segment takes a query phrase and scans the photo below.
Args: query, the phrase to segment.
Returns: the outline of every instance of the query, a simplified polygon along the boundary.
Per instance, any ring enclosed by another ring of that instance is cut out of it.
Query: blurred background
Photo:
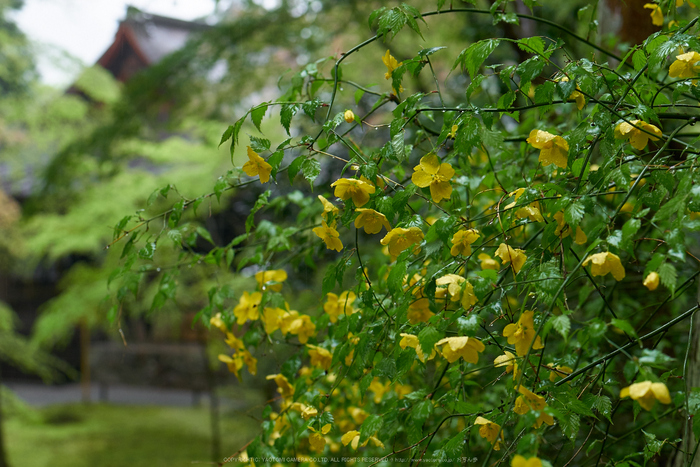
[[[372,11],[390,1],[291,0],[0,0],[0,385],[0,466],[168,466],[220,460],[241,450],[257,433],[263,407],[274,396],[275,386],[263,378],[284,363],[283,353],[259,356],[258,376],[244,374],[239,382],[216,357],[226,352],[221,333],[196,321],[254,286],[252,258],[238,255],[223,269],[206,253],[215,245],[224,245],[245,231],[244,222],[262,189],[259,184],[220,192],[217,200],[203,203],[180,229],[168,233],[174,248],[162,253],[153,269],[140,270],[148,285],[137,290],[141,276],[131,273],[117,285],[110,282],[128,238],[110,248],[115,224],[130,214],[148,217],[169,208],[179,196],[192,198],[240,175],[232,168],[228,145],[218,147],[223,131],[255,104],[284,97],[295,80],[304,80],[320,100],[328,101],[332,66],[338,55],[373,34],[366,21]],[[469,75],[450,70],[456,54],[474,40],[500,36],[558,35],[529,23],[493,25],[489,16],[452,15],[428,18],[423,40],[405,33],[388,44],[380,41],[346,61],[344,80],[362,82],[366,90],[343,89],[337,109],[352,108],[358,116],[370,112],[379,95],[392,92],[381,59],[388,47],[399,61],[411,58],[423,47],[446,46],[449,53],[433,55],[444,96],[454,102],[463,98]],[[602,2],[599,11],[579,11],[584,2],[544,2],[546,16],[605,43],[607,37],[623,37],[614,44],[621,50],[650,33],[624,21],[630,13]],[[316,309],[323,262],[313,258],[295,258],[307,272],[289,278],[290,302],[297,308]],[[281,183],[271,189],[287,194],[297,205],[288,214],[290,222],[320,194],[302,186]],[[261,130],[274,144],[287,138],[275,115],[263,120]],[[404,86],[429,93],[435,85],[427,75],[404,80]],[[322,186],[339,167],[330,161],[315,183]],[[353,136],[369,147],[380,135],[359,132]],[[127,309],[113,307],[112,297],[131,294]],[[421,11],[434,10],[436,1],[409,1]],[[245,141],[231,157],[239,168],[245,157]],[[521,51],[515,47],[501,59],[513,62]],[[182,263],[182,253],[195,253],[196,264]],[[247,122],[240,135],[259,133]],[[641,2],[626,2],[645,14]],[[512,7],[529,14],[520,1]],[[486,8],[492,3],[485,0],[475,6]],[[315,125],[309,118],[298,125]],[[381,113],[371,116],[381,123]]]

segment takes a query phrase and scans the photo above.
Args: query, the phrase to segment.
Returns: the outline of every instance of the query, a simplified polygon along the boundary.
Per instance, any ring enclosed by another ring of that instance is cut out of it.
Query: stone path
[[[139,405],[180,406],[191,406],[201,404],[208,404],[209,400],[208,393],[195,393],[189,390],[173,389],[119,385],[109,385],[106,400],[100,398],[100,385],[94,384],[91,388],[91,403],[106,402],[113,404]],[[82,392],[80,384],[75,383],[62,385],[45,385],[34,383],[7,382],[6,386],[10,389],[21,399],[33,406],[43,406],[55,404],[77,403],[82,402]]]

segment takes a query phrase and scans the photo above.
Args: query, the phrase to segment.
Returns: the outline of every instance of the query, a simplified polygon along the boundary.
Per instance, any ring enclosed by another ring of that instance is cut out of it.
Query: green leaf
[[[564,211],[564,218],[567,224],[573,229],[579,224],[585,213],[585,207],[583,203],[579,201],[575,201],[567,206]]]
[[[644,455],[645,463],[660,452],[665,442],[657,439],[655,434],[645,432],[644,430],[641,430],[644,435],[645,440]]]
[[[500,39],[486,39],[473,44],[469,47],[461,52],[452,68],[453,71],[458,65],[469,72],[471,79],[474,79],[479,69],[484,62],[500,43]]]
[[[304,113],[312,119],[312,121],[315,121],[315,117],[317,109],[322,105],[322,102],[317,98],[303,104],[302,108],[303,108]]]
[[[385,35],[390,39],[396,36],[396,35],[405,25],[407,21],[407,15],[400,9],[396,7],[383,14],[379,19],[379,25],[377,33],[378,36]],[[391,33],[391,36],[388,34]]]
[[[309,182],[313,189],[313,183],[320,173],[321,169],[320,163],[316,159],[310,158],[306,158],[303,163],[301,169],[305,179]]]
[[[270,140],[249,135],[250,142],[251,142],[250,146],[254,151],[258,153],[263,152],[270,149],[271,144]]]
[[[335,286],[336,278],[336,265],[331,263],[327,268],[322,281],[322,296],[325,297],[328,293],[332,291]]]
[[[430,355],[436,343],[442,338],[442,334],[432,327],[428,326],[419,332],[418,336],[419,342],[423,351],[425,355]]]
[[[272,169],[271,173],[273,178],[275,178],[279,169],[281,163],[284,157],[284,151],[278,150],[273,153],[268,159],[267,162],[271,165]]]
[[[294,179],[299,172],[303,164],[306,159],[306,156],[298,156],[290,165],[288,169],[288,174],[290,183],[293,183]]]
[[[388,276],[387,281],[387,285],[389,290],[393,295],[398,296],[402,294],[404,277],[406,276],[406,261],[399,261],[391,270]]]
[[[610,398],[606,396],[600,396],[596,397],[593,403],[593,408],[608,419],[611,422],[611,415],[612,403]]]
[[[670,263],[663,263],[658,267],[657,272],[659,276],[661,283],[669,289],[674,294],[677,282],[677,275],[676,268]]]
[[[537,36],[517,40],[517,44],[520,49],[528,53],[544,54],[545,50],[545,44],[542,38]]]
[[[250,113],[252,121],[257,129],[262,133],[261,128],[261,122],[268,109],[268,104],[264,103],[252,109]]]
[[[397,373],[397,367],[396,362],[392,356],[387,356],[382,359],[375,367],[374,373],[378,376],[385,376],[393,382],[395,380]]]
[[[225,142],[232,137],[234,131],[234,127],[233,125],[229,125],[228,127],[222,135],[220,142],[218,146],[220,146]]]
[[[619,329],[623,331],[630,336],[636,339],[638,338],[637,334],[635,330],[631,324],[626,320],[616,318],[611,320],[611,324]]]
[[[290,134],[290,127],[292,119],[296,114],[298,110],[298,105],[294,104],[284,104],[281,109],[280,116],[281,122],[286,131],[289,136]]]
[[[357,89],[355,92],[354,97],[355,103],[358,104],[364,95],[365,93],[366,92],[362,89]]]
[[[360,431],[361,437],[361,442],[376,434],[383,426],[383,421],[380,415],[372,414],[367,417],[363,423]]]
[[[414,405],[414,406],[411,412],[411,417],[414,424],[418,426],[422,426],[432,413],[433,409],[433,405],[431,400],[424,400]]]
[[[565,339],[567,339],[571,326],[570,320],[568,316],[564,315],[553,317],[549,320],[551,323],[553,328]]]
[[[404,143],[404,132],[400,132],[392,138],[391,143],[391,147],[393,154],[395,158],[398,162],[403,162],[406,158],[406,153]]]

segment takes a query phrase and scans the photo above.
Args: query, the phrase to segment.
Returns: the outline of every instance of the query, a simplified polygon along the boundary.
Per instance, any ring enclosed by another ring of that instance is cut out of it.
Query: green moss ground
[[[91,405],[74,404],[53,406],[33,412],[32,416],[15,416],[5,422],[6,443],[11,467],[147,467],[161,467],[189,466],[194,461],[205,465],[211,461],[210,424],[207,408],[191,408]],[[231,455],[256,435],[259,425],[245,414],[223,413],[221,422],[222,444],[222,457]]]

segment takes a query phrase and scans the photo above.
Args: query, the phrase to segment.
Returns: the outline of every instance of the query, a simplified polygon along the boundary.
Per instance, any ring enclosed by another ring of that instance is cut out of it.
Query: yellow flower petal
[[[646,277],[643,282],[643,284],[648,290],[652,291],[656,290],[659,284],[659,276],[657,272],[650,272]]]

